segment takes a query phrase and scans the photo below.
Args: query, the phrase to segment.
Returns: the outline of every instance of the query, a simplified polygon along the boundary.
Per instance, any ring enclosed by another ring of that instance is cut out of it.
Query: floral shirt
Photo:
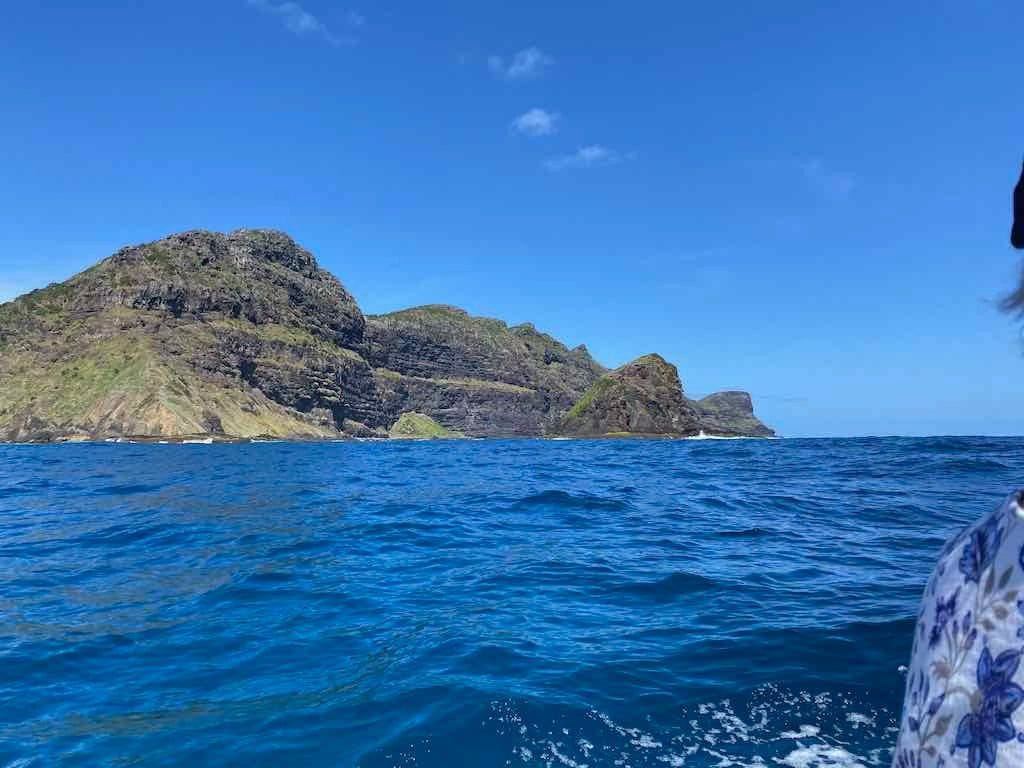
[[[926,588],[916,628],[900,734],[894,755],[893,768],[1024,768],[1024,670],[1021,663],[1024,652],[1024,490],[1011,495],[998,509],[962,532],[946,545]]]

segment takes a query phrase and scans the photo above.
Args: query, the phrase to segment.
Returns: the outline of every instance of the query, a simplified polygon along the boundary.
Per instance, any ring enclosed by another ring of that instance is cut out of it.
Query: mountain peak
[[[309,251],[302,247],[287,233],[272,229],[238,229],[227,236],[229,247],[254,258],[259,258],[282,265],[289,269],[308,276],[313,276],[319,268],[315,258]]]
[[[176,268],[188,271],[200,268],[230,266],[243,267],[251,260],[277,264],[309,278],[316,277],[320,269],[313,255],[285,232],[271,229],[238,229],[228,234],[204,229],[195,229],[172,234],[158,240],[122,248],[107,261],[133,264],[143,259],[155,267],[164,267],[165,271]]]

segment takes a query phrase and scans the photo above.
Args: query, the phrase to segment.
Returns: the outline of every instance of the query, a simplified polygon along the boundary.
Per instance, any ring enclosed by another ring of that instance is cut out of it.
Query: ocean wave
[[[516,507],[536,507],[540,506],[572,510],[625,510],[630,509],[630,504],[622,500],[585,493],[574,493],[558,490],[549,490],[529,495],[516,502]]]
[[[776,532],[767,528],[755,527],[749,528],[717,531],[716,535],[727,538],[758,538],[771,535]]]
[[[154,493],[163,489],[166,484],[119,484],[121,485],[102,486],[91,491],[92,495],[103,496],[113,496],[120,497],[129,496],[140,494]]]
[[[683,596],[716,588],[720,584],[710,577],[686,572],[674,572],[655,580],[643,580],[631,581],[619,584],[614,588],[616,592],[626,593],[656,602],[667,602]]]

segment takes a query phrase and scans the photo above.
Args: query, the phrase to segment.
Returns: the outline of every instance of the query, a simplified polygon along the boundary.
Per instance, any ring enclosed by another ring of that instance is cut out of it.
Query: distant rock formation
[[[709,434],[727,436],[773,437],[776,433],[755,417],[751,396],[745,391],[725,391],[713,394],[693,402],[700,420],[702,429]]]
[[[697,411],[684,396],[677,369],[657,354],[647,354],[603,376],[595,382],[561,420],[556,428],[558,435],[588,437],[639,435],[686,436],[699,434],[701,425]]]
[[[39,441],[132,437],[309,438],[384,436],[410,412],[434,421],[441,429],[470,436],[540,436],[555,432],[569,410],[578,429],[639,432],[683,435],[702,429],[723,434],[764,434],[767,430],[753,417],[749,401],[722,404],[711,398],[735,399],[731,392],[693,403],[682,397],[675,369],[653,355],[609,374],[582,346],[572,349],[528,324],[514,326],[438,304],[367,318],[343,285],[287,234],[269,230],[241,230],[228,234],[194,230],[121,250],[80,274],[0,306],[0,440]],[[624,396],[614,404],[602,389],[599,404],[609,404],[605,415],[577,410],[593,387],[607,378]]]

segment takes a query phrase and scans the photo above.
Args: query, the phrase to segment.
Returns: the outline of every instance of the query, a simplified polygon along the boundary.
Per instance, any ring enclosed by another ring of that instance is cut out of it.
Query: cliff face
[[[320,437],[339,434],[347,422],[383,427],[384,421],[372,370],[358,352],[366,322],[354,300],[333,276],[319,269],[311,255],[282,233],[246,229],[227,235],[194,231],[121,251],[65,283],[38,290],[0,307],[0,436],[10,440],[44,439],[62,436],[103,437],[128,435],[177,436],[194,434],[259,435]]]
[[[562,416],[607,376],[623,394],[618,400],[601,391],[609,413],[575,413],[580,435],[610,424],[609,430],[691,435],[696,420],[725,434],[752,434],[764,428],[736,393],[722,393],[694,404],[682,397],[674,367],[647,358],[610,374],[581,347],[571,349],[528,324],[515,326],[436,304],[368,318],[337,279],[319,267],[311,254],[282,232],[241,229],[228,235],[198,230],[123,249],[79,275],[0,306],[0,439],[17,441],[138,436],[172,438],[199,435],[292,437],[383,436],[409,411],[437,422],[441,429],[473,436],[537,436],[552,432]]]
[[[694,402],[703,428],[709,434],[728,436],[773,437],[776,433],[755,417],[751,396],[745,391],[725,391],[713,394]]]
[[[604,371],[582,346],[572,350],[530,325],[508,326],[500,320],[470,316],[462,309],[441,305],[430,305],[367,318],[366,347],[368,360],[375,367],[387,414],[410,410],[427,413],[449,428],[474,436],[526,436],[543,434],[554,416],[569,408]]]
[[[607,374],[596,381],[556,426],[556,433],[566,436],[597,437],[608,435],[648,435],[681,436],[697,435],[701,428],[698,414],[692,404],[684,397],[677,369],[657,354],[648,354]]]

